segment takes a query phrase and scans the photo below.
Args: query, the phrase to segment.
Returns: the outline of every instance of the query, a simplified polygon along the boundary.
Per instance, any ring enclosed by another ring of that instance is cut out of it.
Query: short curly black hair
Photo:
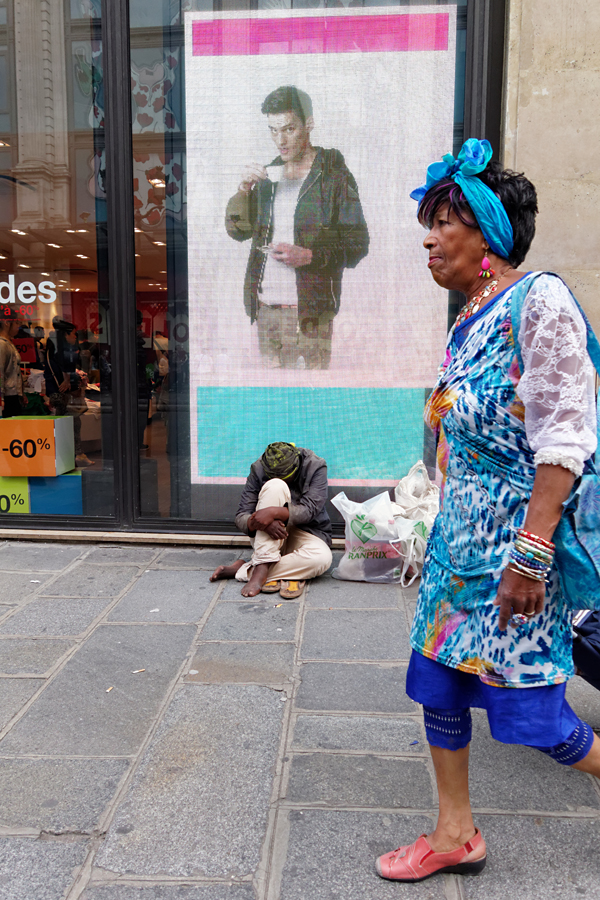
[[[300,89],[292,85],[286,85],[278,88],[270,93],[265,99],[261,107],[261,112],[266,115],[293,112],[297,114],[303,124],[306,124],[306,120],[313,115],[312,101],[308,94]]]
[[[538,211],[536,188],[522,173],[516,173],[511,170],[503,169],[499,162],[491,161],[483,172],[477,175],[499,198],[505,209],[513,229],[514,245],[508,259],[512,266],[517,267],[523,262],[529,250],[535,234],[535,218]],[[437,183],[428,190],[420,204],[418,216],[420,222],[424,227],[431,228],[435,214],[440,207],[448,203],[462,222],[470,227],[478,227],[473,213],[459,186],[449,177]]]

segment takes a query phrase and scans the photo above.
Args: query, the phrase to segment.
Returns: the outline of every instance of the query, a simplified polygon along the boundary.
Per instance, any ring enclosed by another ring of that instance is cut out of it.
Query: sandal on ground
[[[288,581],[282,580],[280,590],[279,592],[281,597],[285,599],[294,599],[300,596],[304,589],[307,581]]]
[[[411,846],[403,846],[378,858],[375,864],[377,874],[384,879],[406,882],[419,882],[435,874],[446,873],[465,875],[476,875],[482,871],[486,862],[486,848],[481,832],[477,829],[474,837],[457,849],[449,852],[437,852],[432,849],[424,833]]]
[[[262,586],[261,591],[265,593],[274,593],[279,592],[282,583],[278,580],[272,580],[268,581]]]

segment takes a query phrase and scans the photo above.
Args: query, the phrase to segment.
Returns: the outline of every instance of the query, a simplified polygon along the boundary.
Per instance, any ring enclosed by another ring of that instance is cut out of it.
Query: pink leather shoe
[[[425,834],[421,835],[412,845],[399,848],[378,858],[375,864],[377,874],[384,879],[411,882],[421,881],[438,873],[449,873],[465,875],[476,875],[482,871],[486,862],[486,845],[478,828],[475,835],[461,847],[453,851],[445,852],[435,852],[429,844]]]

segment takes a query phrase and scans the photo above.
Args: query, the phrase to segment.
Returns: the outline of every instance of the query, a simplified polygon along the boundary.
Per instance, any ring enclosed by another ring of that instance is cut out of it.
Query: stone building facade
[[[526,173],[538,189],[540,210],[535,241],[527,261],[529,269],[551,269],[563,276],[586,310],[596,331],[600,334],[600,226],[598,216],[600,197],[600,166],[598,154],[600,139],[600,120],[596,108],[600,87],[600,5],[583,0],[510,0],[507,15],[506,59],[504,77],[503,158],[507,166]]]

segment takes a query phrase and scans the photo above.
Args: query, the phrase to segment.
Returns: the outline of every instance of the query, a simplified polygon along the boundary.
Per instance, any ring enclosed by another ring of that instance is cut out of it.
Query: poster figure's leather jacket
[[[309,265],[296,268],[299,320],[327,313],[335,316],[339,310],[343,269],[355,267],[368,252],[369,236],[354,177],[345,164],[343,155],[335,149],[316,148],[317,155],[301,189],[294,216],[294,242],[296,246],[311,249],[313,256]],[[238,192],[229,201],[226,212],[226,232],[237,241],[252,240],[244,287],[244,305],[252,322],[256,320],[266,256],[259,248],[270,242],[273,234],[273,211],[274,185],[269,179],[257,183],[250,193]],[[269,165],[284,165],[280,156]]]

